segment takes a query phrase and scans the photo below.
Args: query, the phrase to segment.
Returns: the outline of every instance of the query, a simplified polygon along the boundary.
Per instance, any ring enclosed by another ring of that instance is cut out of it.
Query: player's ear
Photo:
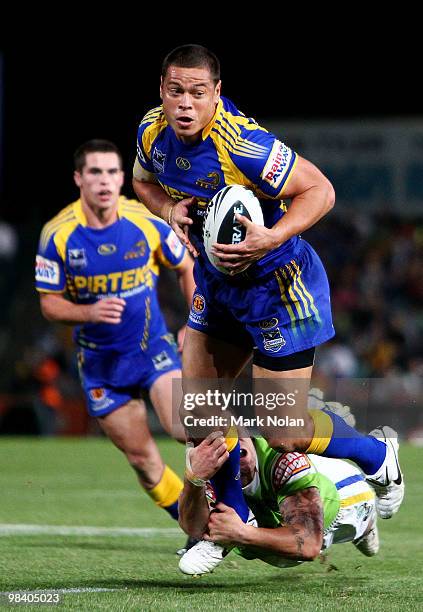
[[[82,182],[82,178],[80,172],[78,171],[74,171],[74,175],[73,176],[75,184],[79,187],[81,187]]]
[[[215,100],[216,105],[219,101],[221,93],[221,81],[219,80],[215,87],[215,93],[214,91]]]
[[[163,99],[163,76],[161,76],[160,81],[160,99]]]

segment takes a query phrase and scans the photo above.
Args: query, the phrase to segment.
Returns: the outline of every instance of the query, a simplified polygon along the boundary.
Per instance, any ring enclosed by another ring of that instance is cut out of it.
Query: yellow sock
[[[183,483],[179,477],[169,466],[165,465],[165,467],[161,478],[154,488],[147,491],[148,494],[159,507],[166,508],[173,505],[178,499],[183,487]]]
[[[314,433],[313,438],[308,448],[305,452],[307,453],[322,454],[328,446],[331,440],[333,432],[333,423],[330,417],[326,413],[321,410],[314,409],[308,411],[314,422]]]
[[[228,452],[231,452],[235,447],[238,441],[238,437],[237,430],[235,427],[230,427],[225,437]]]

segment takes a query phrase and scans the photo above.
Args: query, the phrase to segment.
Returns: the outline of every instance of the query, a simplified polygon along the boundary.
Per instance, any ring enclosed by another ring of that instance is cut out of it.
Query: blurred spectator
[[[21,357],[15,364],[14,374],[9,385],[8,392],[0,396],[0,433],[13,434],[33,434],[45,436],[58,435],[83,435],[87,433],[90,426],[86,413],[84,401],[78,382],[74,364],[68,362],[74,356],[65,352],[65,344],[61,345],[59,337],[50,331],[41,334],[35,344],[26,346]]]
[[[335,215],[307,233],[307,237],[322,255],[331,284],[333,309],[337,338],[318,353],[317,367],[325,373],[341,376],[359,376],[382,377],[390,372],[407,373],[410,355],[416,355],[423,345],[423,223],[418,220],[413,223],[390,216],[368,218],[362,227],[362,215],[339,218]]]
[[[14,263],[18,249],[18,238],[17,233],[13,226],[4,221],[0,220],[0,313],[0,345],[3,345],[6,339],[4,326],[6,326],[8,322],[9,307],[14,289],[13,279],[14,271]]]
[[[2,262],[11,261],[15,256],[17,252],[18,246],[18,239],[16,231],[13,226],[8,223],[4,221],[0,221],[0,261]]]

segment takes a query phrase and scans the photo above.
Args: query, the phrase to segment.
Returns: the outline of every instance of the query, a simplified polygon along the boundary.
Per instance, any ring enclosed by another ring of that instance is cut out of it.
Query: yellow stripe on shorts
[[[345,498],[340,500],[340,506],[344,508],[355,504],[360,502],[369,500],[374,499],[375,495],[372,490],[368,490],[368,491]]]

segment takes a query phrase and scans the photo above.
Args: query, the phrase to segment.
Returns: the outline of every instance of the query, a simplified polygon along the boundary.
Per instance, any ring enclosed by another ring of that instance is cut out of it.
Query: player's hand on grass
[[[206,481],[211,479],[229,457],[226,442],[222,432],[212,432],[197,446],[190,450],[190,457],[191,468],[196,477]]]
[[[189,216],[189,208],[197,201],[195,197],[191,197],[189,198],[185,198],[173,205],[170,215],[171,222],[170,225],[180,240],[194,257],[199,256],[197,251],[188,238],[189,226],[193,224],[193,220]]]
[[[247,526],[243,522],[237,513],[233,508],[226,506],[224,503],[220,502],[215,505],[215,510],[211,512],[209,519],[208,527],[209,534],[204,534],[204,539],[224,545],[227,545],[233,543],[242,543],[243,539],[243,532]]]
[[[279,245],[272,230],[263,226],[255,224],[241,214],[235,214],[236,218],[246,229],[246,235],[244,240],[237,244],[223,244],[215,243],[211,249],[213,254],[219,258],[219,265],[228,269],[230,274],[235,274],[241,272],[253,263],[261,258],[267,253]]]
[[[126,305],[125,300],[115,297],[101,299],[89,306],[89,321],[92,323],[104,323],[117,324],[121,323],[122,318],[122,314]]]

